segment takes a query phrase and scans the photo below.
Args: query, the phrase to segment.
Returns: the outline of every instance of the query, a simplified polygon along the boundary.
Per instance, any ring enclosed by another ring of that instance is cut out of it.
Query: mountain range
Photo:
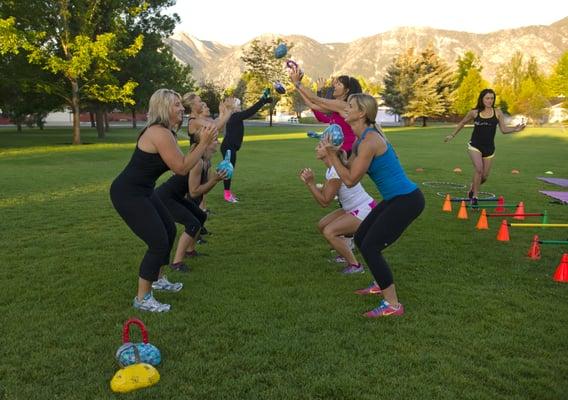
[[[568,16],[556,22],[548,26],[538,25],[497,31],[485,34],[479,34],[422,27],[403,27],[375,35],[358,39],[348,43],[320,43],[306,36],[292,35],[265,34],[256,38],[267,42],[278,37],[293,45],[289,56],[300,64],[308,75],[314,78],[340,74],[359,75],[370,81],[381,82],[387,67],[396,55],[410,47],[421,50],[429,45],[433,45],[438,54],[451,66],[455,66],[456,59],[469,50],[479,55],[483,68],[482,75],[491,82],[499,65],[508,62],[516,51],[520,51],[528,57],[535,56],[542,70],[548,73],[564,52],[568,51]],[[240,58],[250,42],[238,46],[197,39],[186,33],[177,33],[165,40],[171,47],[175,56],[183,63],[191,65],[193,69],[193,76],[199,81],[212,81],[224,87],[236,84],[244,69],[244,65]]]

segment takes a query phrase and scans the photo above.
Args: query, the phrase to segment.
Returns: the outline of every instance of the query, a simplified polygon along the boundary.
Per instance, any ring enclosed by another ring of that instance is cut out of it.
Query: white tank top
[[[370,204],[374,199],[368,194],[360,183],[358,183],[354,186],[350,188],[346,186],[342,181],[338,193],[338,198],[344,210],[349,211],[353,210],[364,204]],[[341,179],[332,165],[326,172],[326,180],[337,179]]]

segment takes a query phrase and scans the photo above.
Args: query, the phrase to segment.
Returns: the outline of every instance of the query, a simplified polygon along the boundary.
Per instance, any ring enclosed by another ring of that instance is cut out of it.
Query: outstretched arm
[[[502,133],[505,134],[514,133],[522,131],[525,127],[526,125],[523,123],[517,125],[513,127],[507,127],[504,122],[504,118],[502,113],[501,110],[495,110],[499,123],[499,127]]]
[[[263,98],[262,98],[257,101],[257,102],[247,109],[242,111],[233,113],[232,116],[233,119],[237,119],[242,121],[251,117],[255,115],[264,105],[268,103],[268,101]]]
[[[477,110],[470,110],[465,116],[458,124],[452,133],[445,138],[443,142],[447,142],[453,139],[466,124],[475,118]]]
[[[320,111],[329,112],[334,112],[343,113],[347,107],[347,103],[342,100],[332,99],[328,99],[320,97],[309,89],[303,86],[301,82],[301,75],[300,71],[296,68],[290,70],[290,77],[296,88],[302,96],[307,102],[311,103],[316,106]]]

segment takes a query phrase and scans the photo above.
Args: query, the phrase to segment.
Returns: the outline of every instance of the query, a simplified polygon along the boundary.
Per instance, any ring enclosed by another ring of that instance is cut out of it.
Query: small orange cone
[[[500,241],[508,241],[510,240],[508,228],[507,220],[503,220],[500,228],[497,235],[497,240]]]
[[[478,230],[485,230],[489,229],[488,224],[488,222],[485,209],[482,209],[482,211],[478,221],[476,227]]]
[[[557,281],[558,282],[568,282],[568,253],[564,253],[562,256],[560,263],[557,268],[553,276],[553,280]]]
[[[538,260],[541,258],[541,254],[539,240],[538,235],[535,235],[532,243],[528,253],[528,257],[533,260]]]
[[[444,201],[442,209],[443,212],[452,212],[451,198],[449,194],[447,194]]]
[[[462,171],[463,170],[459,167],[457,167],[453,169],[453,172],[457,173],[461,173]]]
[[[513,174],[518,174],[521,172],[519,170],[515,169],[514,169],[510,172]]]
[[[458,219],[468,219],[467,211],[466,208],[465,201],[461,201],[461,205],[457,216]]]
[[[495,212],[497,213],[501,213],[505,211],[504,205],[505,203],[504,197],[500,195],[497,201],[497,207],[495,208]]]
[[[515,211],[515,214],[525,214],[524,202],[520,202],[517,207]],[[524,220],[525,218],[525,217],[521,215],[522,216],[515,216],[512,218],[519,220]]]

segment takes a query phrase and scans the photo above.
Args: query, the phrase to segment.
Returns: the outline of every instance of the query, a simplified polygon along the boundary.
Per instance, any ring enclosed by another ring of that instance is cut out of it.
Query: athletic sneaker
[[[384,299],[380,302],[378,307],[370,311],[365,313],[364,316],[368,318],[375,318],[389,316],[399,316],[404,314],[404,308],[402,304],[401,304],[396,308],[391,305]]]
[[[330,263],[334,263],[343,264],[347,263],[347,260],[343,257],[340,255],[336,255],[338,256],[332,257],[328,260]]]
[[[230,203],[238,203],[238,199],[232,195],[229,197],[225,198],[225,202],[226,201]]]
[[[191,250],[193,251],[186,251],[185,253],[185,257],[191,258],[193,257],[197,257],[201,255],[201,253],[199,253],[195,250]]]
[[[161,303],[156,300],[153,296],[152,292],[148,292],[141,301],[136,297],[134,298],[133,303],[133,307],[144,311],[155,312],[167,312],[170,310],[171,306],[168,304]]]
[[[206,244],[208,243],[207,240],[203,239],[204,238],[200,238],[198,239],[197,239],[196,243],[199,244]]]
[[[190,270],[189,266],[182,262],[177,262],[179,263],[173,263],[169,265],[172,270],[180,272],[189,272]]]
[[[159,290],[173,292],[179,292],[183,287],[183,283],[173,283],[169,281],[165,275],[164,275],[156,281],[152,283],[152,288],[155,290]]]
[[[342,270],[342,274],[347,275],[359,273],[363,273],[364,271],[364,267],[360,264],[351,264]]]
[[[477,206],[478,204],[478,198],[476,197],[472,197],[470,201],[471,201],[471,205],[473,206]]]
[[[350,249],[352,252],[355,248],[354,239],[351,235],[351,237],[344,237],[344,239],[347,245]]]
[[[357,290],[353,293],[360,295],[379,295],[382,293],[380,288],[374,280],[368,287]]]

